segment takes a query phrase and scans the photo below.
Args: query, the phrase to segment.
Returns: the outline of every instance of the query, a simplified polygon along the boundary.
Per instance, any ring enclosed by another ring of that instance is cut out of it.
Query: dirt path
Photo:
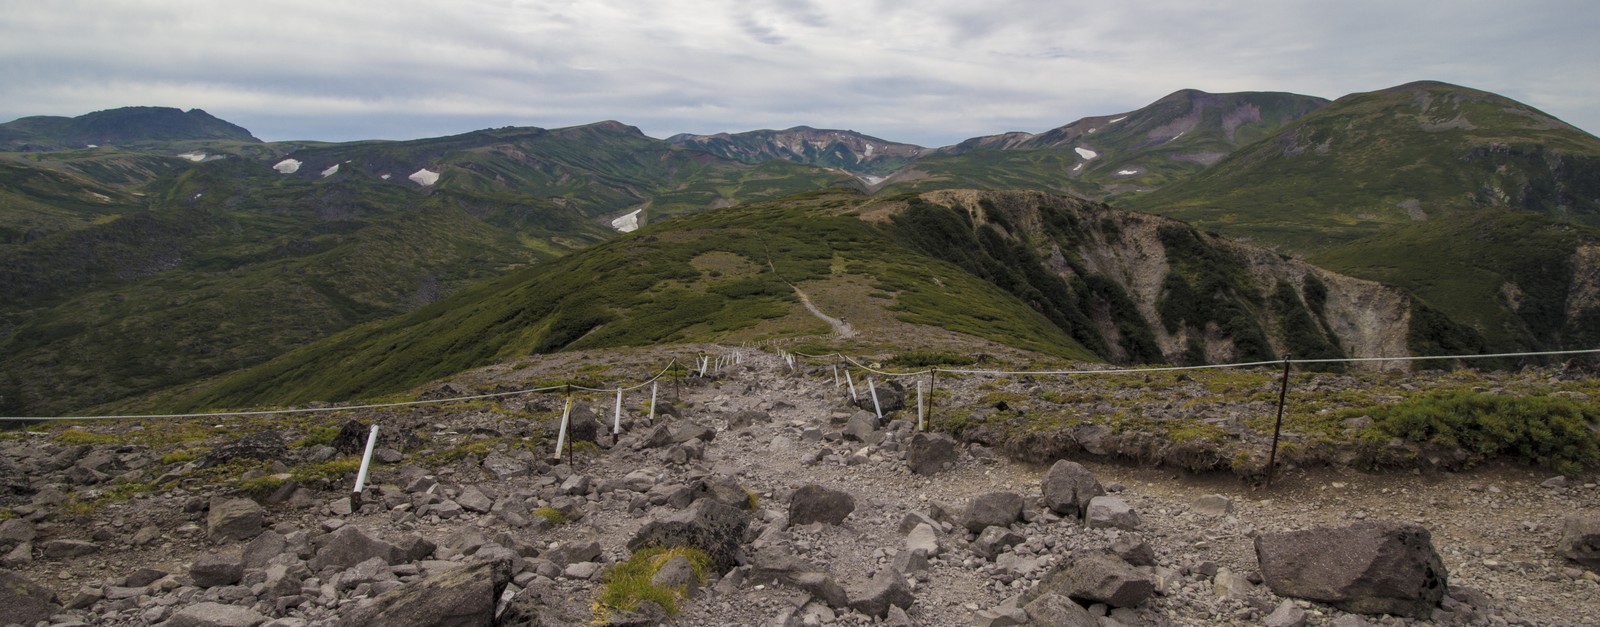
[[[803,304],[810,313],[819,319],[829,324],[832,328],[835,336],[842,339],[852,338],[856,336],[856,332],[850,324],[841,319],[830,317],[817,307],[805,292],[796,287],[791,285]]]

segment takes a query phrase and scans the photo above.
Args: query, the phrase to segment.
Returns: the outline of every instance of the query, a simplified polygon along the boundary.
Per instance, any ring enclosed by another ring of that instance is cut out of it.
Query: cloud
[[[201,0],[51,1],[0,0],[0,84],[8,85],[0,116],[67,114],[134,104],[199,107],[271,139],[409,138],[511,124],[555,127],[616,118],[654,135],[808,126],[849,128],[895,140],[936,146],[1007,130],[1041,131],[1086,116],[1131,110],[1178,89],[1291,91],[1330,97],[1423,79],[1444,80],[1513,96],[1587,129],[1600,129],[1600,46],[1591,34],[1600,28],[1600,11],[1583,2],[1224,2],[1199,4],[1177,0],[1114,5],[1029,0],[988,5],[941,0],[910,4],[880,0],[658,0],[641,4],[604,0],[510,0],[222,3]]]

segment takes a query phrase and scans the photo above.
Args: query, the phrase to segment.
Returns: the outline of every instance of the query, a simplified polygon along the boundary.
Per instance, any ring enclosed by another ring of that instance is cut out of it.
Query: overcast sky
[[[1428,78],[1499,92],[1593,132],[1600,131],[1600,1],[1352,0],[1078,2],[1074,1],[872,0],[124,0],[0,0],[0,118],[75,114],[132,104],[199,108],[249,129],[264,140],[408,139],[507,125],[561,127],[614,118],[655,137],[796,126],[851,129],[895,141],[940,147],[974,136],[1017,130],[1039,132],[1083,117],[1131,111],[1183,87],[1213,91],[1285,91],[1332,98]]]

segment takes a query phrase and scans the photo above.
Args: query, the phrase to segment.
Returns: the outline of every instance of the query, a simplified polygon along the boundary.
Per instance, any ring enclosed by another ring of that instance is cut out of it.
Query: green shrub
[[[235,482],[235,488],[241,493],[254,498],[259,498],[271,495],[288,482],[290,478],[279,475],[268,475],[249,479],[245,479]]]
[[[191,448],[167,453],[160,458],[160,462],[165,465],[171,465],[190,462],[197,459],[204,449]]]
[[[336,481],[358,471],[361,463],[361,457],[351,456],[343,458],[312,464],[303,464],[292,469],[290,473],[292,478],[301,481]]]
[[[562,511],[556,508],[550,507],[541,507],[533,510],[532,515],[536,517],[542,518],[553,525],[561,525],[569,522],[568,516]]]
[[[331,446],[340,431],[338,427],[327,426],[329,427],[314,427],[308,430],[305,436],[293,443],[292,446],[296,448],[305,448],[313,446]]]
[[[928,351],[912,351],[898,354],[886,360],[884,365],[907,368],[922,368],[940,365],[965,366],[975,364],[977,359],[968,356],[952,353]]]
[[[704,551],[690,547],[647,547],[637,551],[626,561],[614,566],[605,573],[603,586],[594,606],[597,623],[612,611],[632,611],[642,600],[656,602],[669,616],[678,614],[680,600],[687,592],[683,590],[676,590],[652,584],[651,580],[664,564],[676,557],[682,556],[688,559],[698,581],[704,584],[706,571],[712,566],[712,560]]]
[[[1460,390],[1427,393],[1389,406],[1346,410],[1346,416],[1369,415],[1372,419],[1371,432],[1408,441],[1460,447],[1478,460],[1502,455],[1552,468],[1567,474],[1577,474],[1600,463],[1600,436],[1590,426],[1600,420],[1600,411],[1568,399],[1539,396],[1519,397]]]

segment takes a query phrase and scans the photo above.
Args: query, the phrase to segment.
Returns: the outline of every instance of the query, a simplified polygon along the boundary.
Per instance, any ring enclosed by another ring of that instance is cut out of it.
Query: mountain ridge
[[[185,111],[170,107],[131,106],[97,111],[74,117],[48,116],[32,116],[0,124],[0,147],[12,150],[58,150],[113,145],[192,140],[217,140],[259,142],[248,130],[213,116],[198,108]]]

